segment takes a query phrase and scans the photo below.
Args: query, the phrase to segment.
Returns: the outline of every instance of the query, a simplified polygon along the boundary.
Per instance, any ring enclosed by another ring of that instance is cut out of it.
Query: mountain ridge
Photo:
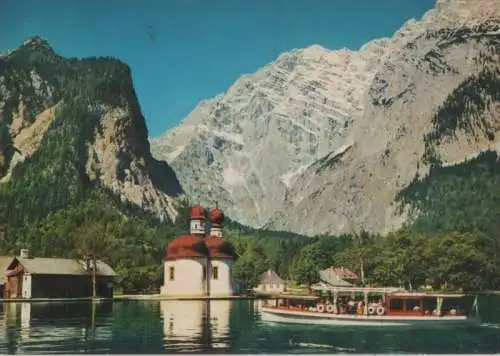
[[[420,20],[410,19],[389,38],[374,39],[360,47],[359,51],[344,50],[330,51],[317,45],[284,53],[251,75],[244,74],[225,92],[210,100],[203,101],[176,127],[157,138],[151,138],[153,156],[164,159],[172,165],[189,197],[208,204],[219,201],[234,219],[251,226],[293,230],[300,227],[284,218],[290,210],[290,198],[298,188],[296,182],[311,167],[347,146],[355,146],[364,141],[368,145],[382,145],[387,139],[383,138],[377,142],[370,142],[370,121],[365,119],[366,124],[356,123],[363,120],[365,109],[379,105],[394,108],[393,103],[403,97],[410,98],[416,89],[413,85],[387,96],[383,91],[392,90],[385,76],[396,69],[401,76],[397,81],[409,81],[409,75],[396,68],[399,63],[387,63],[388,58],[400,57],[403,63],[415,61],[411,54],[415,45],[431,47],[452,37],[459,38],[461,28],[468,28],[481,36],[489,35],[479,29],[485,24],[498,22],[499,9],[493,0],[484,0],[474,3],[458,0],[438,0],[434,8],[425,13]],[[439,72],[442,62],[430,52],[418,65],[426,67],[428,61]],[[330,226],[333,230],[309,230],[308,233],[343,232]],[[428,38],[431,34],[439,35],[439,40]],[[349,207],[349,198],[342,203]],[[349,225],[358,225],[362,222],[354,222]],[[468,51],[477,51],[473,46]],[[276,223],[281,218],[284,224]]]
[[[335,197],[341,201],[349,201],[347,205],[333,207],[329,214],[322,214],[317,208],[308,214],[310,219],[299,227],[293,217],[287,218],[288,228],[307,229],[309,234],[321,227],[328,230],[333,229],[337,232],[367,229],[371,231],[384,232],[400,228],[409,217],[406,213],[400,214],[394,197],[409,184],[415,175],[426,176],[433,163],[445,164],[461,162],[468,158],[478,157],[482,152],[498,146],[498,97],[493,93],[479,93],[483,82],[475,84],[466,95],[460,95],[461,90],[455,90],[489,68],[494,69],[489,80],[497,81],[499,76],[498,35],[490,36],[498,30],[498,21],[486,19],[480,27],[475,21],[472,26],[450,29],[444,28],[428,31],[408,43],[403,54],[396,52],[389,58],[369,89],[367,109],[353,133],[355,144],[351,156],[343,160],[333,169],[325,170],[322,175],[304,175],[302,183],[295,186],[296,195],[306,200],[289,211],[298,211],[328,204],[328,199]],[[471,108],[470,115],[480,116],[490,130],[477,136],[456,126],[450,140],[429,144],[424,137],[446,117],[458,114],[453,108],[458,105]],[[447,154],[446,160],[431,163],[423,157],[425,146],[431,147],[442,155]],[[284,216],[279,214],[265,227],[279,229],[284,227]],[[324,187],[321,192],[315,193],[315,187]],[[307,199],[308,194],[315,194],[314,199]],[[489,104],[477,107],[477,102]],[[462,136],[463,140],[455,140],[457,135]],[[468,54],[464,61],[463,52]],[[490,58],[484,62],[483,56]]]
[[[222,95],[218,95],[214,99],[202,101],[177,128],[172,129],[157,139],[151,138],[153,155],[159,159],[166,159],[180,175],[183,186],[187,191],[196,189],[199,184],[194,177],[200,174],[187,165],[184,174],[182,163],[176,164],[180,159],[192,162],[193,156],[197,165],[209,172],[202,182],[208,188],[199,194],[187,193],[194,200],[210,203],[203,195],[213,193],[222,205],[228,206],[228,214],[247,224],[245,217],[253,216],[263,223],[273,211],[265,212],[266,208],[255,202],[266,195],[280,197],[291,183],[289,177],[317,158],[328,153],[343,141],[343,135],[350,123],[349,118],[352,111],[361,110],[359,103],[360,94],[357,90],[359,81],[367,82],[371,79],[360,76],[346,79],[353,84],[329,82],[330,88],[318,89],[326,76],[338,78],[351,65],[370,66],[371,61],[379,61],[379,55],[377,51],[383,42],[375,41],[368,47],[372,52],[360,59],[353,51],[344,50],[341,57],[331,57],[328,51],[317,45],[283,54],[275,61],[261,68],[255,75],[262,84],[257,88],[248,81],[249,75],[243,75]],[[273,174],[281,179],[265,189],[258,185],[260,181],[270,181],[262,170],[255,167],[264,163],[268,151],[275,151],[281,148],[285,149],[290,153],[283,163],[267,167]],[[230,196],[235,190],[244,196],[238,199],[246,204],[237,212],[232,210]],[[320,91],[336,91],[341,96],[346,96],[347,104],[343,105],[329,99]],[[308,115],[320,115],[326,120],[306,120],[299,117],[304,113]],[[283,131],[283,142],[279,140],[266,139],[279,130]],[[239,100],[246,95],[251,95],[250,104],[246,105]],[[309,77],[308,83],[302,83],[296,77]],[[312,102],[306,97],[320,97],[320,102]],[[236,115],[249,118],[239,124]],[[344,85],[350,85],[350,92],[344,92]],[[317,136],[327,136],[328,140],[318,140]],[[332,61],[339,65],[339,69],[330,65]],[[296,112],[289,118],[286,111]],[[260,118],[256,121],[250,118],[255,115]],[[215,166],[210,167],[215,155]],[[311,71],[316,74],[310,79]],[[279,90],[274,96],[273,89]],[[235,111],[227,112],[228,107]],[[247,171],[253,172],[245,177]]]
[[[36,164],[42,153],[56,143],[49,140],[61,139],[64,145],[59,148],[74,159],[76,170],[85,182],[94,182],[112,191],[124,200],[153,211],[162,219],[176,219],[176,199],[182,199],[182,189],[172,169],[164,162],[155,160],[151,157],[146,125],[138,104],[132,82],[130,68],[124,63],[113,58],[66,59],[56,54],[46,39],[34,37],[27,40],[18,48],[0,59],[0,127],[2,134],[0,145],[2,161],[0,186],[7,190],[23,177],[23,165]],[[68,176],[72,181],[77,177]],[[161,180],[169,182],[168,186]]]
[[[107,57],[77,59],[58,56],[45,38],[35,37],[27,40],[16,49],[0,58],[0,250],[3,255],[17,255],[20,249],[29,249],[36,257],[54,257],[80,259],[92,255],[110,264],[118,274],[114,287],[125,292],[153,290],[162,283],[158,268],[169,240],[185,230],[185,197],[174,171],[164,162],[154,160],[150,153],[147,129],[135,92],[129,66],[115,58]]]

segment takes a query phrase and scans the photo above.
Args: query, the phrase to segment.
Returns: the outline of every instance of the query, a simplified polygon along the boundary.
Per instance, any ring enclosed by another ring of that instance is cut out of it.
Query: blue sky
[[[345,47],[356,49],[369,40],[390,35],[411,17],[418,18],[435,5],[433,0],[141,0],[0,0],[0,52],[17,47],[27,38],[33,35],[40,35],[48,39],[59,54],[72,57],[99,56],[114,56],[131,65],[136,90],[151,135],[156,136],[177,124],[194,108],[199,101],[225,91],[241,74],[249,73],[274,60],[282,52],[315,44],[331,49]]]

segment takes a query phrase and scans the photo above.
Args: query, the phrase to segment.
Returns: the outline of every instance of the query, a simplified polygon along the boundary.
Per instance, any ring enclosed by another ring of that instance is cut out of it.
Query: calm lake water
[[[209,302],[191,301],[121,301],[95,304],[89,303],[1,303],[0,324],[0,353],[162,353],[179,352],[228,353],[447,353],[500,353],[500,297],[482,297],[479,304],[484,324],[478,327],[445,327],[429,329],[412,327],[340,327],[267,324],[260,320],[257,303],[253,301],[213,301]]]

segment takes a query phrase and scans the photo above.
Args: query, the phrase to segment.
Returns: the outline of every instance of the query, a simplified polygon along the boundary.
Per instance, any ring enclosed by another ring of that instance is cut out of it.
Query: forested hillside
[[[177,234],[177,226],[167,217],[161,221],[155,214],[123,198],[118,185],[112,188],[104,184],[106,170],[119,177],[127,172],[137,175],[142,172],[144,184],[157,180],[157,174],[163,174],[161,178],[172,191],[178,189],[178,183],[164,163],[153,161],[150,155],[146,127],[134,92],[129,66],[113,58],[68,59],[56,54],[44,39],[34,38],[27,41],[18,49],[0,59],[0,254],[18,254],[21,248],[29,248],[34,256],[45,256],[79,258],[87,254],[96,254],[116,268],[120,276],[119,286],[127,290],[147,288],[158,279],[158,262],[162,257],[163,249],[169,237]],[[102,163],[97,167],[89,167],[89,160],[101,154],[109,156],[115,154],[109,167]],[[106,148],[92,151],[99,136],[108,129],[112,134]],[[109,115],[119,108],[124,114],[109,119]],[[154,187],[150,190],[160,191],[161,187]]]
[[[445,144],[460,146],[458,137],[465,137],[472,142],[485,141],[494,143],[498,134],[500,69],[496,68],[486,68],[479,74],[467,78],[451,93],[437,111],[432,121],[433,130],[423,138],[425,151],[422,161],[431,165],[429,173],[424,178],[417,174],[411,183],[399,192],[396,201],[402,210],[409,208],[410,218],[403,229],[391,233],[386,236],[372,236],[366,233],[338,238],[328,237],[313,239],[312,243],[303,248],[292,263],[291,274],[295,279],[304,283],[310,283],[318,279],[317,271],[332,265],[343,265],[365,275],[365,283],[392,285],[403,285],[412,289],[429,283],[436,288],[500,289],[500,157],[496,150],[488,150],[461,163],[444,166],[439,153]]]
[[[0,255],[17,254],[21,248],[29,248],[35,256],[79,258],[90,253],[111,264],[118,273],[117,288],[126,293],[158,290],[162,281],[162,262],[168,242],[188,230],[188,203],[179,198],[175,221],[169,216],[171,198],[182,191],[170,167],[151,158],[145,124],[132,85],[129,68],[123,63],[110,58],[81,60],[60,58],[42,41],[29,43],[16,52],[0,59],[0,236]],[[382,237],[364,232],[355,235],[306,237],[292,233],[252,229],[230,221],[225,224],[224,234],[235,246],[238,255],[235,276],[244,289],[254,286],[262,272],[269,268],[275,269],[283,278],[306,284],[316,282],[319,269],[342,265],[365,275],[365,283],[400,285],[415,288],[428,283],[438,287],[444,285],[457,288],[499,288],[500,272],[500,165],[498,155],[492,150],[459,165],[444,167],[436,163],[425,178],[418,177],[400,193],[399,202],[413,207],[414,217],[404,229]],[[122,110],[123,115],[109,118],[116,108]],[[134,202],[128,198],[145,197]],[[468,89],[461,93],[478,93]],[[115,151],[106,151],[107,147],[115,147]]]
[[[264,262],[267,258],[283,251],[279,271],[285,276],[299,283],[309,284],[318,280],[319,270],[333,266],[345,266],[364,276],[365,284],[404,286],[409,289],[431,284],[435,289],[446,288],[454,289],[461,288],[471,290],[496,289],[500,288],[500,157],[496,152],[488,151],[471,160],[448,167],[437,166],[431,169],[429,175],[423,178],[417,178],[399,194],[399,203],[411,205],[413,217],[405,228],[382,236],[361,232],[355,235],[333,236],[319,236],[309,239],[301,248],[299,239],[295,249],[279,249],[279,243],[271,239],[250,240],[250,248],[243,249],[246,256],[252,256],[255,264],[259,272],[273,265],[271,260]]]
[[[162,262],[167,245],[170,240],[187,231],[187,203],[178,202],[178,219],[160,218],[155,214],[120,196],[116,190],[106,187],[98,177],[102,170],[116,170],[117,179],[142,179],[137,177],[122,177],[135,174],[131,162],[143,166],[143,170],[159,188],[173,196],[180,189],[176,177],[166,164],[151,159],[146,127],[134,91],[128,66],[114,58],[68,59],[58,56],[44,39],[36,38],[29,40],[18,49],[0,60],[0,192],[0,254],[18,254],[21,248],[29,248],[34,256],[80,258],[87,254],[93,254],[111,264],[119,274],[117,288],[126,292],[157,291],[162,281]],[[240,263],[243,271],[251,260],[253,270],[271,265],[285,272],[288,260],[308,239],[289,233],[271,234],[251,229],[229,222],[227,231],[241,255]],[[98,136],[110,125],[114,126],[106,145],[124,147],[116,153],[115,167],[92,167],[89,163],[99,152],[91,152],[88,147],[95,147]],[[265,251],[275,251],[264,258],[254,259],[252,245],[253,241],[265,241]],[[106,115],[115,108],[123,109],[127,115],[112,122],[106,122]]]

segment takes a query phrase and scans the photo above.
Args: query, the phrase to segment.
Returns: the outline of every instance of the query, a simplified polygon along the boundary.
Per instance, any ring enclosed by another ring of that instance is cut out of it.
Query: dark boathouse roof
[[[11,257],[10,258],[9,262],[0,267],[5,271],[17,260],[23,267],[25,272],[31,274],[56,275],[88,275],[89,272],[86,268],[86,262],[82,260],[57,258],[47,258],[35,257],[31,258]],[[96,275],[99,276],[113,277],[118,274],[107,264],[97,259],[97,271]],[[0,264],[3,263],[3,257],[0,257]]]

